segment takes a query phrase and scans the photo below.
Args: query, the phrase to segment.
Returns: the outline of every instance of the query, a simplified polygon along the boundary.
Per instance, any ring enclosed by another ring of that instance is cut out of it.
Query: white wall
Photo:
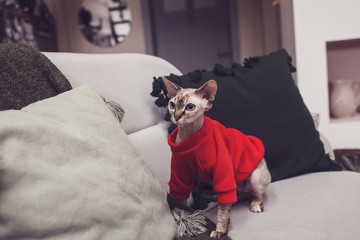
[[[334,148],[360,148],[360,121],[346,122],[330,122],[328,96],[328,82],[326,52],[326,42],[330,41],[360,38],[360,1],[358,0],[293,0],[294,21],[295,33],[297,78],[299,88],[304,100],[310,111],[320,113],[320,121],[319,130],[327,137]]]

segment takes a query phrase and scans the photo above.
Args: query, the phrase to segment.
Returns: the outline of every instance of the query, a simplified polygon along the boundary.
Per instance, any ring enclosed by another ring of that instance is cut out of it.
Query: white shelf
[[[340,123],[347,122],[356,121],[360,121],[360,113],[357,113],[356,115],[352,117],[342,118],[330,118],[330,122],[333,123]]]

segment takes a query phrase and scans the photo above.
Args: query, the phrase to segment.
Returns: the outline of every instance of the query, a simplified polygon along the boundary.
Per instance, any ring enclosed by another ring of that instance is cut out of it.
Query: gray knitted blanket
[[[72,89],[71,85],[65,77],[55,65],[38,50],[29,46],[21,44],[0,44],[0,110],[16,109],[20,109],[34,102],[57,95],[58,94]]]

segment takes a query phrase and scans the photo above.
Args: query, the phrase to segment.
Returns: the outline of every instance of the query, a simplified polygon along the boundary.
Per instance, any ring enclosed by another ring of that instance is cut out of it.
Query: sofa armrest
[[[69,81],[73,87],[86,84],[91,86],[101,95],[107,99],[119,103],[125,111],[125,115],[122,126],[126,133],[129,134],[157,124],[162,120],[165,113],[159,110],[154,103],[155,99],[151,96],[153,77],[165,76],[171,74],[182,74],[177,68],[167,61],[158,57],[143,54],[129,53],[107,54],[97,54],[61,53],[44,53],[59,69]]]

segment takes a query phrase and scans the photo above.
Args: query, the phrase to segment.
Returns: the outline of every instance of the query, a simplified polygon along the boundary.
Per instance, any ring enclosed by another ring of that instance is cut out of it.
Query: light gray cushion
[[[257,239],[296,240],[313,239],[336,240],[341,239],[354,240],[358,240],[360,235],[360,210],[357,206],[360,201],[360,174],[355,172],[347,172],[327,172],[313,173],[271,183],[265,194],[264,205],[264,212],[256,214],[249,211],[249,207],[250,203],[247,201],[234,205],[231,211],[231,222],[229,231],[229,235],[233,240],[244,239]],[[205,215],[209,216],[213,221],[216,220],[216,206],[206,210]]]
[[[30,105],[19,111],[12,110],[0,112],[0,239],[70,239],[137,239],[172,239],[176,228],[166,200],[166,194],[156,178],[131,145],[117,120],[97,93],[89,87],[83,86],[57,96]]]

